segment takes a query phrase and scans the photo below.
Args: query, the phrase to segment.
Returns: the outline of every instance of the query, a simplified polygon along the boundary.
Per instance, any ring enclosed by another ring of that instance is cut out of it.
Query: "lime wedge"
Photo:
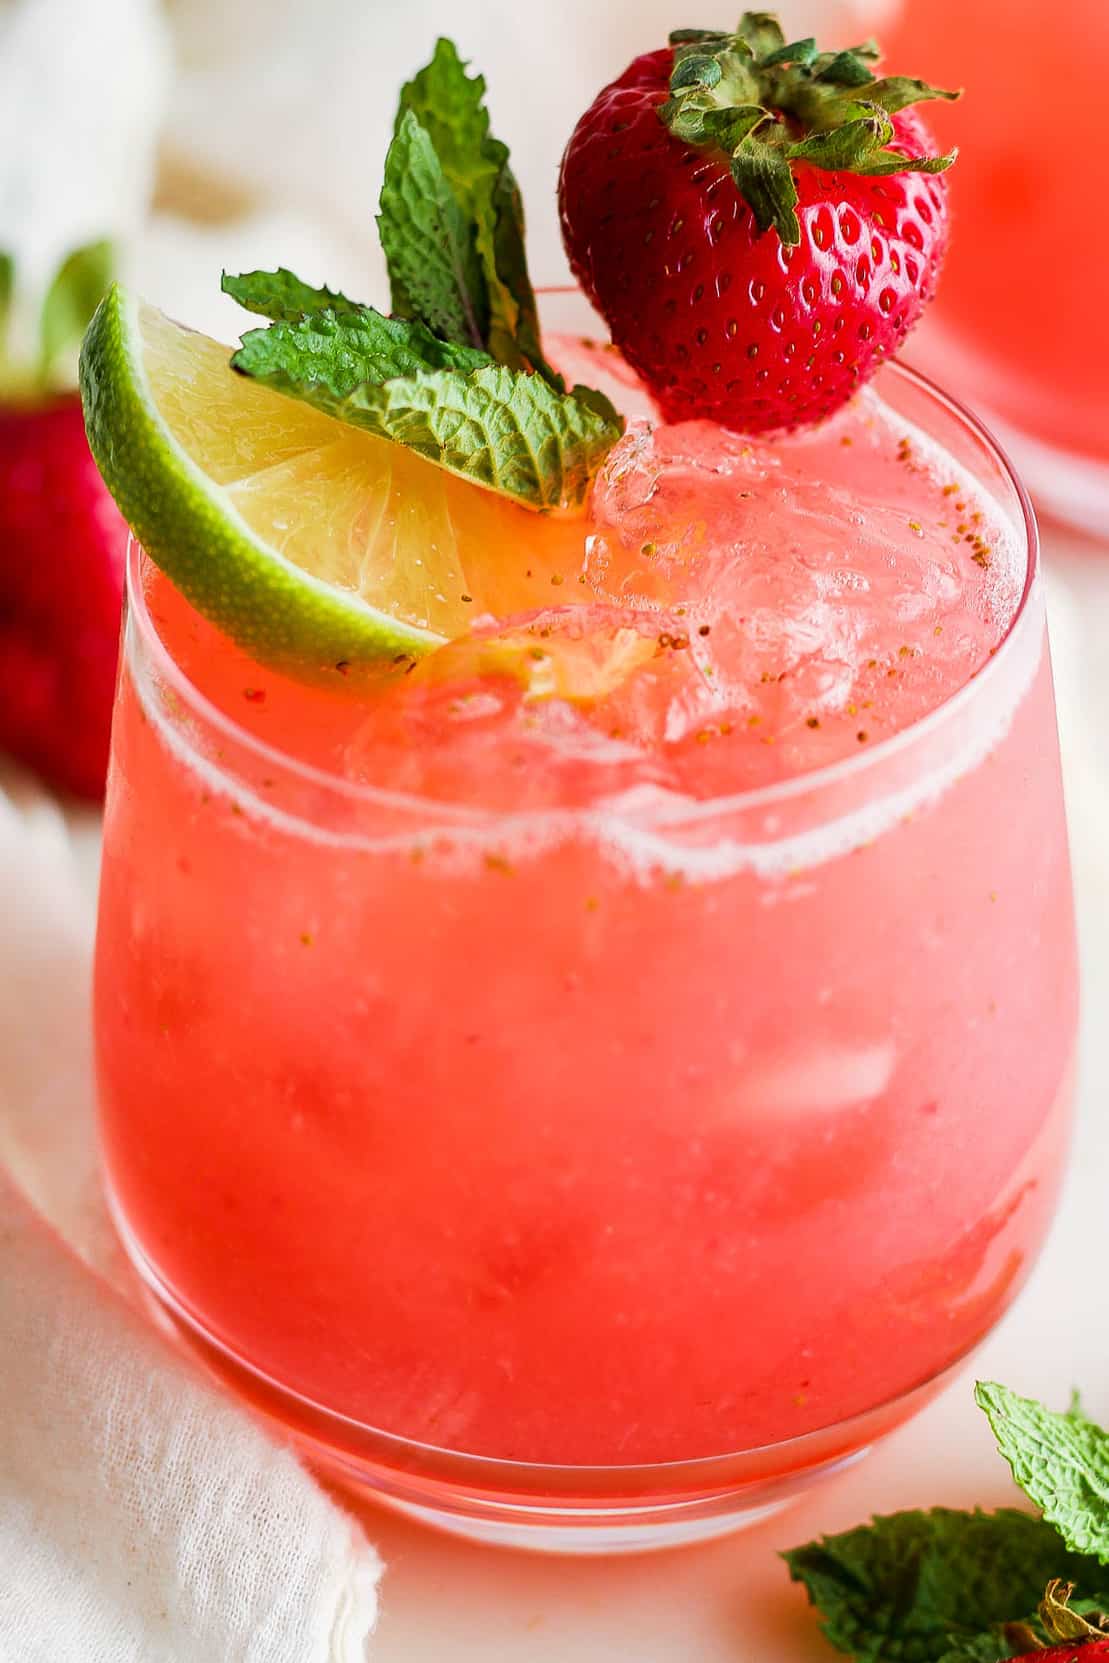
[[[366,434],[231,371],[229,349],[172,321],[116,286],[106,295],[89,327],[82,352],[81,381],[90,446],[107,485],[149,556],[201,612],[260,660],[303,671],[417,657],[466,632],[482,613],[506,616],[551,604],[553,584],[567,583],[559,598],[576,599],[568,582],[580,569],[587,521],[541,516],[449,474],[402,447]]]

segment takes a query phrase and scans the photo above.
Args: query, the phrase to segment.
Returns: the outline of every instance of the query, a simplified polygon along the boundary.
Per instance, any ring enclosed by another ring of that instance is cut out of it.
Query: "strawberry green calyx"
[[[751,208],[761,232],[774,227],[784,245],[800,243],[793,165],[802,163],[822,169],[873,176],[911,171],[931,173],[946,171],[958,154],[910,156],[889,147],[895,136],[892,115],[926,99],[954,99],[961,95],[910,77],[878,77],[873,72],[880,55],[873,41],[839,52],[820,52],[811,37],[789,43],[772,13],[746,12],[733,33],[681,29],[669,36],[674,58],[669,97],[659,108],[660,120],[683,143],[727,154],[735,184]]]
[[[1087,1610],[1083,1611],[1071,1604],[1076,1584],[1054,1578],[1048,1585],[1045,1594],[1038,1607],[1039,1618],[1050,1643],[1107,1638],[1109,1619],[1104,1613],[1093,1608],[1093,1602],[1085,1601]]]

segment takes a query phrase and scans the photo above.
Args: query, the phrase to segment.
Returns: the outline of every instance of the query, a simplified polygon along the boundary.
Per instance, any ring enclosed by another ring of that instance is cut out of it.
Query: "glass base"
[[[431,1528],[484,1545],[551,1554],[609,1556],[656,1551],[697,1544],[746,1529],[785,1510],[811,1483],[848,1469],[869,1453],[869,1448],[858,1450],[776,1494],[772,1484],[758,1494],[713,1497],[692,1501],[664,1501],[642,1506],[619,1501],[608,1507],[531,1503],[489,1496],[470,1489],[430,1502],[410,1499],[396,1474],[371,1473],[333,1450],[324,1450],[294,1434],[306,1460],[321,1477],[360,1499],[385,1506]]]
[[[362,1500],[377,1502],[441,1531],[489,1545],[571,1555],[610,1555],[674,1548],[740,1531],[778,1513],[814,1485],[855,1466],[878,1440],[921,1408],[960,1366],[962,1359],[908,1394],[844,1423],[770,1446],[731,1455],[641,1466],[550,1466],[479,1456],[421,1444],[350,1419],[306,1398],[264,1374],[205,1328],[164,1282],[131,1231],[114,1196],[108,1195],[110,1210],[145,1303],[158,1326],[266,1419],[280,1438],[291,1439],[304,1461],[326,1482]]]

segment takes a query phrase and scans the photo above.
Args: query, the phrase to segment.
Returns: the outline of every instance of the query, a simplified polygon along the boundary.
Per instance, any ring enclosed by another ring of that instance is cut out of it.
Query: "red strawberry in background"
[[[68,258],[51,287],[42,308],[35,368],[18,372],[0,356],[0,747],[61,790],[96,800],[103,794],[120,624],[126,527],[102,482],[87,446],[79,395],[52,391],[108,280],[108,249],[97,243]],[[11,263],[0,256],[0,348],[4,340],[5,300],[11,298]]]
[[[924,98],[957,96],[905,77],[875,78],[875,46],[819,54],[812,39],[788,43],[772,15],[747,12],[734,35],[680,30],[663,49],[643,55],[601,93],[578,122],[562,161],[559,195],[564,244],[575,276],[607,322],[614,342],[647,385],[667,420],[708,418],[740,431],[763,432],[817,422],[843,404],[900,344],[935,287],[947,237],[946,169],[955,155],[935,156],[926,126],[909,106]]]

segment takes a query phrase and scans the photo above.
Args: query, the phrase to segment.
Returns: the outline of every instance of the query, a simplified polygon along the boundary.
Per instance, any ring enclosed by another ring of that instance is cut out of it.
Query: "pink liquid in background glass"
[[[966,697],[941,750],[946,789],[928,790],[910,753],[886,747],[898,789],[841,788],[861,812],[826,826],[786,800],[737,820],[707,801],[869,753],[966,687],[1005,637],[1025,586],[1020,528],[945,454],[869,394],[819,432],[774,444],[747,443],[707,425],[631,431],[606,466],[567,591],[585,604],[551,611],[536,627],[606,649],[620,626],[668,638],[660,653],[592,707],[527,699],[513,675],[478,674],[472,643],[377,693],[310,689],[259,666],[221,637],[149,566],[143,584],[153,628],[187,677],[245,730],[329,775],[451,805],[417,812],[390,798],[340,799],[266,760],[205,736],[131,642],[120,687],[106,837],[96,995],[105,1149],[112,1187],[130,1232],[178,1304],[241,1360],[331,1410],[414,1441],[533,1463],[649,1464],[771,1445],[894,1401],[963,1355],[1009,1303],[1049,1222],[1064,1142],[1075,1016],[1074,944],[1050,676],[1038,614],[1006,649],[1013,697],[991,726]],[[582,345],[562,342],[563,366],[596,382],[599,367]]]
[[[966,91],[957,105],[929,104],[925,111],[943,146],[959,145],[960,157],[950,176],[954,233],[937,299],[908,358],[932,368],[975,408],[986,408],[1023,433],[1077,457],[1109,462],[1109,227],[1100,184],[1105,88],[1109,78],[1109,9],[1099,0],[1068,0],[1047,10],[1036,0],[894,0],[894,5],[857,6],[858,16],[880,36],[886,68]]]

